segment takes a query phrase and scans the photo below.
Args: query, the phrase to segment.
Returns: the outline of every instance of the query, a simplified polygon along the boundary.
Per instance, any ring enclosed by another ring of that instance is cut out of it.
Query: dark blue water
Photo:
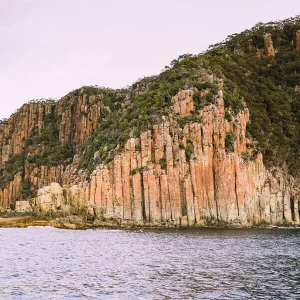
[[[181,231],[151,230],[139,231],[99,230],[76,231],[47,228],[7,229],[0,229],[0,299],[150,299],[300,299],[300,230],[290,229],[212,230],[187,230]]]

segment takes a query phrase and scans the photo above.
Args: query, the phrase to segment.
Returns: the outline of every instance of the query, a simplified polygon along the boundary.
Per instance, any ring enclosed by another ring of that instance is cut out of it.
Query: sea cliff
[[[47,100],[30,102],[24,105],[8,119],[0,121],[0,215],[28,214],[40,218],[56,219],[59,225],[79,222],[77,227],[94,226],[232,226],[245,227],[261,225],[300,225],[299,173],[300,169],[299,141],[300,123],[299,108],[300,98],[299,87],[300,23],[298,17],[277,23],[258,24],[251,30],[232,36],[205,53],[194,55],[185,54],[174,60],[159,75],[144,78],[123,89],[115,90],[96,86],[84,87],[71,92],[58,101]]]
[[[199,122],[190,122],[180,126],[177,120],[190,116],[196,107],[193,98],[198,89],[180,91],[172,100],[171,111],[167,121],[152,126],[138,138],[132,138],[127,141],[124,151],[107,164],[100,164],[92,173],[89,180],[83,180],[79,175],[71,177],[69,173],[78,174],[75,163],[64,170],[59,167],[52,170],[53,176],[45,176],[51,181],[50,185],[38,189],[36,197],[30,200],[16,201],[16,212],[34,211],[40,215],[51,213],[66,215],[85,212],[95,226],[110,223],[132,226],[203,226],[222,224],[228,226],[251,226],[261,224],[299,224],[298,186],[291,177],[278,171],[273,173],[264,166],[261,154],[254,153],[252,140],[247,137],[246,128],[249,121],[249,112],[247,108],[227,120],[225,116],[222,82],[213,103],[199,111]],[[8,208],[9,200],[15,196],[20,188],[20,181],[16,175],[14,182],[10,183],[10,189],[1,195],[2,206]],[[31,180],[36,180],[32,175]],[[60,184],[56,182],[60,178]]]

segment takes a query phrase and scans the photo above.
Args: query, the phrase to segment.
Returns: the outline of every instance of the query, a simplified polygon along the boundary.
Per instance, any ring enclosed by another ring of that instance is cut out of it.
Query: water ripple
[[[45,228],[32,227],[25,229],[0,229],[0,299],[125,299],[300,299],[300,250],[300,230],[271,229],[233,230],[180,230],[176,231],[160,230],[129,231],[111,230],[98,230],[78,231],[60,230],[49,227]]]

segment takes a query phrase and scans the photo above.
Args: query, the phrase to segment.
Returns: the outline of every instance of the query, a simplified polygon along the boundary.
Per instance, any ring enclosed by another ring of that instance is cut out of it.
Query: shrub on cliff
[[[236,139],[235,135],[231,132],[227,133],[226,132],[225,141],[225,149],[226,153],[234,152],[234,143]]]
[[[14,176],[19,173],[23,173],[25,161],[24,154],[20,154],[22,155],[15,155],[8,160],[0,169],[0,188],[6,188],[8,183],[14,180]]]

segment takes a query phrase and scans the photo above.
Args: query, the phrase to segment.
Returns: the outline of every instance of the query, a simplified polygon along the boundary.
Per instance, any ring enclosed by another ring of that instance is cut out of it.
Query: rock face
[[[24,200],[22,201],[18,201],[16,202],[15,211],[18,212],[25,212],[32,211],[32,207],[30,201]]]
[[[297,30],[295,36],[295,40],[296,50],[300,51],[300,30]]]
[[[23,148],[25,143],[31,135],[34,129],[38,131],[42,129],[45,116],[46,115],[51,113],[51,109],[55,106],[53,101],[45,101],[43,102],[27,104],[23,105],[21,109],[16,113],[11,116],[7,121],[2,121],[0,124],[0,167],[6,162],[14,155],[20,154]]]
[[[186,124],[183,129],[179,128],[175,120],[154,126],[152,130],[145,133],[138,139],[132,139],[127,142],[124,153],[116,157],[112,163],[106,166],[100,166],[92,175],[89,193],[86,197],[88,205],[96,208],[97,213],[106,218],[116,218],[133,221],[139,223],[144,222],[154,224],[174,224],[203,225],[213,221],[224,221],[232,224],[251,225],[264,222],[273,224],[294,221],[299,222],[298,202],[293,200],[293,213],[291,209],[291,198],[293,192],[283,177],[274,178],[264,167],[261,154],[254,160],[248,159],[253,154],[247,148],[246,125],[249,120],[249,110],[245,110],[229,123],[225,118],[223,98],[220,90],[215,104],[204,108],[201,112],[202,123],[194,123]],[[193,91],[181,91],[174,99],[174,109],[180,112],[180,116],[186,116],[192,108],[192,99]],[[226,153],[225,144],[226,136],[230,133],[235,135],[234,149],[233,153]],[[193,149],[192,154],[188,154],[188,148]],[[162,166],[161,160],[165,161],[165,166]],[[77,201],[83,197],[79,196]]]
[[[64,202],[63,191],[63,190],[59,184],[54,182],[49,185],[38,190],[37,195],[33,204],[34,209],[39,212],[44,213],[50,211],[56,211],[61,209],[61,208],[63,204],[65,208],[66,207],[66,203]]]
[[[117,220],[120,224],[190,226],[211,224],[224,222],[233,225],[249,226],[262,223],[279,224],[294,222],[299,224],[299,198],[296,186],[291,179],[279,172],[275,177],[264,167],[261,154],[255,157],[251,145],[252,141],[246,138],[246,126],[249,121],[249,113],[247,109],[241,112],[230,121],[226,120],[225,115],[222,88],[221,84],[218,95],[214,96],[214,103],[199,111],[199,122],[186,123],[182,129],[176,120],[188,117],[195,108],[193,94],[198,90],[187,90],[179,92],[172,100],[172,111],[165,122],[154,126],[139,137],[128,140],[122,154],[115,156],[114,160],[107,165],[99,165],[91,175],[90,182],[85,181],[86,175],[77,171],[78,160],[66,168],[62,166],[49,168],[42,166],[38,167],[26,166],[25,177],[39,189],[36,198],[31,201],[16,201],[16,211],[28,211],[33,210],[41,214],[50,211],[65,212],[85,210],[100,220]],[[98,124],[88,121],[100,118],[103,106],[101,99],[81,97],[77,103],[70,102],[68,109],[63,101],[56,107],[61,142],[77,140],[79,146]],[[21,187],[21,175],[17,174],[8,187],[0,192],[0,206],[8,208],[14,199],[18,199]],[[31,120],[21,135],[28,136],[34,123],[39,128],[42,115],[50,109],[46,106],[33,106],[32,110],[24,109],[24,115]],[[22,139],[12,138],[9,143],[14,154],[20,152]],[[225,143],[231,137],[231,148]],[[6,129],[6,135],[16,136]]]
[[[272,37],[271,34],[265,34],[264,37],[265,55],[268,56],[266,57],[275,56],[275,51],[273,45]]]
[[[67,97],[63,98],[58,104],[56,108],[56,115],[59,132],[59,138],[63,145],[70,143],[75,147],[75,150],[79,150],[79,149],[85,141],[93,132],[97,127],[99,118],[104,114],[105,108],[103,104],[103,95],[100,94],[96,96],[94,95],[88,97],[87,95],[80,95],[77,97],[73,97],[70,99]]]
[[[275,50],[273,46],[272,35],[270,34],[265,34],[264,37],[264,48],[257,51],[257,56],[260,57],[274,57],[275,55]]]
[[[8,186],[5,188],[4,189],[0,189],[0,208],[1,208],[5,209],[10,208],[11,204],[17,199],[19,199],[20,192],[21,188],[21,183],[22,181],[21,174],[19,173],[14,176],[14,180],[10,182]]]
[[[39,132],[45,128],[45,119],[50,115],[56,120],[56,124],[50,124],[58,131],[59,139],[63,145],[71,144],[74,149],[77,153],[81,146],[97,127],[99,119],[102,117],[106,109],[103,103],[103,94],[88,96],[84,94],[76,96],[65,97],[58,102],[52,101],[46,101],[26,104],[8,119],[0,122],[0,167],[14,157],[21,154],[28,140],[32,137],[34,133]],[[38,189],[48,185],[53,182],[63,183],[71,180],[67,176],[74,177],[67,171],[71,169],[71,165],[67,170],[65,175],[66,167],[63,165],[53,166],[51,167],[40,165],[25,163],[23,175],[19,174],[15,175],[13,180],[7,186],[0,189],[0,207],[8,209],[14,201],[21,199],[21,186],[23,182],[29,182],[34,189]],[[33,144],[30,154],[33,154],[39,151],[37,146]],[[78,180],[78,174],[74,181]]]
[[[246,138],[246,126],[249,121],[249,113],[246,108],[230,121],[225,119],[225,115],[222,89],[220,89],[212,104],[200,111],[201,123],[186,123],[182,129],[178,125],[177,118],[188,116],[194,108],[193,96],[194,90],[182,91],[172,99],[173,111],[169,117],[169,121],[153,127],[138,138],[128,140],[123,153],[116,156],[112,162],[107,165],[101,165],[92,173],[90,182],[81,181],[76,184],[68,183],[62,188],[56,182],[38,191],[38,195],[34,202],[35,210],[43,212],[51,210],[85,209],[96,218],[102,220],[117,220],[121,224],[187,226],[204,225],[218,223],[247,226],[264,223],[272,224],[299,223],[299,201],[298,190],[292,180],[281,173],[274,175],[264,167],[261,153],[256,158],[251,148],[251,140]],[[228,135],[232,136],[233,148],[231,152],[226,151]]]

